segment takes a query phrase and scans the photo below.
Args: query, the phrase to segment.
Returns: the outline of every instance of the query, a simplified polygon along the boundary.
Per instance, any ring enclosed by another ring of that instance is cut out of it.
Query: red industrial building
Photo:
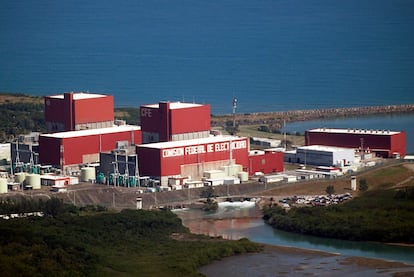
[[[284,159],[283,152],[276,150],[271,149],[267,149],[263,151],[251,151],[248,158],[249,162],[249,175],[253,175],[257,172],[260,172],[266,174],[279,172],[283,172],[284,168]]]
[[[107,128],[95,129],[78,131],[64,132],[49,134],[42,134],[39,138],[39,160],[41,164],[52,165],[66,171],[77,168],[79,164],[84,164],[93,163],[98,161],[100,152],[110,151],[116,148],[118,143],[133,145],[141,143],[141,131],[139,126],[124,125]]]
[[[341,129],[321,128],[318,128],[305,131],[305,141],[306,145],[320,145],[341,147],[369,150],[384,158],[401,157],[405,156],[406,152],[406,133],[403,131],[399,132],[397,131],[379,130]]]
[[[173,102],[159,102],[161,103],[150,105],[144,105],[140,107],[140,116],[143,140],[143,143],[163,142],[172,141],[184,140],[209,137],[210,131],[210,105],[205,105],[189,103]]]
[[[72,92],[61,94],[44,97],[44,110],[47,132],[59,132],[80,130],[101,128],[112,127],[114,122],[114,99],[112,95],[94,94],[79,92]]]
[[[191,176],[195,178],[202,176],[204,171],[212,170],[231,164],[236,164],[241,165],[242,169],[247,171],[248,165],[248,155],[249,143],[248,138],[244,137],[224,136],[217,136],[213,137],[181,141],[155,143],[138,145],[137,152],[139,159],[139,170],[140,174],[150,176],[159,179],[163,182],[169,177],[186,176]]]

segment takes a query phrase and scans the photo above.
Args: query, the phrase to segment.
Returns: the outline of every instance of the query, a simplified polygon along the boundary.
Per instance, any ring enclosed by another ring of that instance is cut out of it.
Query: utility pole
[[[236,126],[236,112],[237,104],[237,100],[234,96],[233,98],[232,107],[233,107],[232,111],[233,115],[233,120],[232,133],[230,134],[234,135],[235,134]]]

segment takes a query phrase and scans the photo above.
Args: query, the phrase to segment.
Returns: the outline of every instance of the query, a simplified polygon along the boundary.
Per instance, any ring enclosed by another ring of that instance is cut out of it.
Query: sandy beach
[[[259,276],[360,276],[414,276],[414,265],[410,265],[398,262],[387,261],[376,259],[343,256],[335,253],[331,253],[294,248],[290,247],[265,245],[262,252],[229,257],[200,268],[199,272],[209,277],[230,276],[246,277]]]

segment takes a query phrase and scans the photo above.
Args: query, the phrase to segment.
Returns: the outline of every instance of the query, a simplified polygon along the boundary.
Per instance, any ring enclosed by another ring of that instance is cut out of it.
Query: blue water
[[[193,232],[215,236],[219,235],[229,239],[239,239],[245,237],[255,242],[301,248],[336,253],[346,256],[351,256],[376,258],[393,261],[397,261],[414,264],[414,248],[376,243],[350,241],[324,238],[286,232],[274,229],[265,223],[260,217],[260,212],[255,208],[236,208],[221,209],[214,213],[206,213],[199,210],[176,211],[177,215],[182,219],[184,225],[188,227]],[[241,221],[240,222],[240,218],[245,218]]]
[[[79,1],[57,1],[53,0],[33,1],[20,1],[4,0],[0,5],[0,91],[19,92],[42,95],[78,90],[114,94],[116,106],[137,106],[164,100],[209,103],[214,114],[231,113],[232,97],[238,97],[237,112],[249,112],[414,103],[414,29],[414,0],[350,0],[346,1],[314,0],[305,1],[293,0],[211,0],[207,1],[185,0],[172,1],[168,0],[115,1],[103,0]]]

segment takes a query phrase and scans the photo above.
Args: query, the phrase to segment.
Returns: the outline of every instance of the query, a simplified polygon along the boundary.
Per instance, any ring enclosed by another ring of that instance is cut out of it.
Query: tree
[[[326,193],[330,195],[334,194],[335,192],[334,186],[332,185],[330,185],[326,187]]]
[[[368,184],[366,180],[367,179],[360,179],[359,184],[359,189],[360,191],[364,191],[368,190]]]

